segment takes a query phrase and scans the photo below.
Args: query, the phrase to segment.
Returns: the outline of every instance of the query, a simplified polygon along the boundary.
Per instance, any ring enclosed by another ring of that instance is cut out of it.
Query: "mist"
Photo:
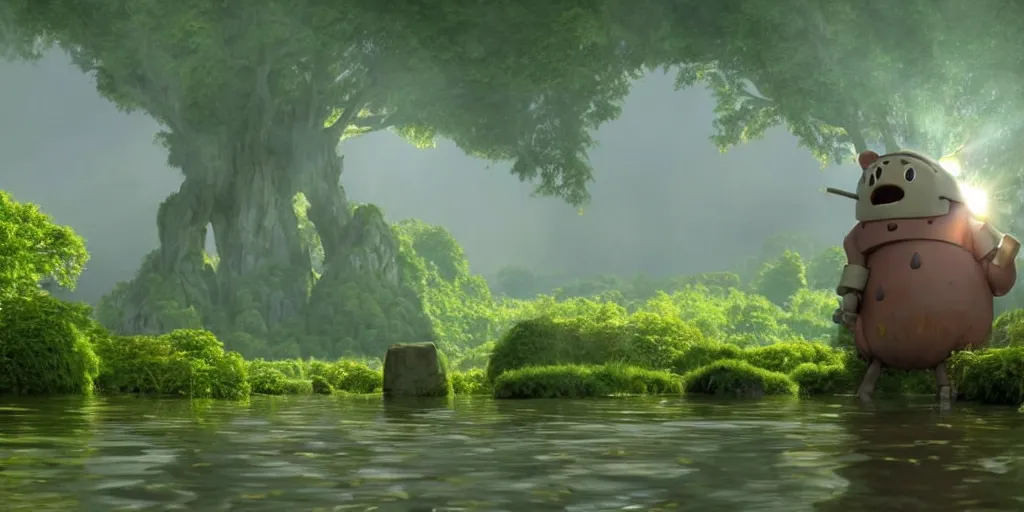
[[[351,200],[379,204],[391,221],[413,217],[446,227],[464,247],[475,272],[489,274],[507,265],[522,265],[544,273],[577,276],[600,274],[683,274],[730,269],[759,251],[765,239],[780,233],[804,233],[819,244],[838,244],[855,219],[850,201],[822,193],[824,186],[851,187],[859,171],[854,164],[824,168],[783,128],[771,129],[766,137],[721,154],[711,141],[714,101],[704,89],[674,90],[672,77],[658,73],[638,81],[626,101],[621,118],[597,131],[599,146],[590,153],[595,179],[590,188],[593,199],[582,214],[559,199],[531,197],[531,186],[508,174],[509,165],[470,158],[448,141],[440,141],[434,149],[418,150],[391,133],[381,132],[345,141],[339,148],[346,160],[342,180]],[[123,113],[96,93],[93,81],[71,65],[65,54],[55,51],[36,63],[0,63],[0,186],[21,201],[32,202],[85,237],[92,257],[74,296],[94,303],[118,281],[131,279],[144,255],[158,246],[155,218],[158,204],[181,184],[181,173],[166,164],[166,151],[153,141],[160,126],[143,113]]]

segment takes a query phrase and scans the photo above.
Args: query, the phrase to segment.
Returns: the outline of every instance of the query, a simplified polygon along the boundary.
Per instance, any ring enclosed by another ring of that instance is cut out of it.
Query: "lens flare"
[[[983,218],[987,217],[989,213],[989,200],[988,195],[983,189],[966,183],[960,183],[959,186],[961,193],[966,205],[969,209],[976,217]]]
[[[960,176],[962,169],[960,162],[958,158],[954,156],[946,156],[939,159],[939,164],[947,171],[954,176]]]

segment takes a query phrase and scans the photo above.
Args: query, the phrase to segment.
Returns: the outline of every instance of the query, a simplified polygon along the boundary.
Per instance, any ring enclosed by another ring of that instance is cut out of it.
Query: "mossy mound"
[[[5,302],[0,312],[0,394],[55,394],[87,392],[93,390],[93,383],[99,372],[99,363],[89,338],[98,333],[91,319],[88,307],[64,302],[44,294],[29,298],[17,298]]]
[[[619,308],[610,308],[600,317],[561,318],[543,317],[518,322],[496,343],[487,367],[487,378],[492,381],[506,371],[534,366],[573,365],[597,365],[614,362],[650,369],[670,369],[689,346],[703,342],[703,335],[696,327],[677,318],[645,312],[627,315]]]
[[[238,353],[224,351],[223,344],[209,332],[200,330],[176,330],[161,336],[109,337],[100,339],[95,348],[101,362],[99,375],[96,381],[97,387],[105,391],[185,396],[196,398],[238,399],[247,397],[251,392],[246,363]]]
[[[643,369],[626,365],[611,364],[607,365],[560,365],[528,367],[504,372],[494,380],[494,397],[503,399],[520,398],[578,398],[608,396],[619,394],[680,394],[683,388],[678,376],[668,372]]]
[[[717,396],[756,397],[771,395],[796,395],[799,387],[785,374],[756,367],[745,361],[737,360],[720,360],[687,373],[682,377],[684,388],[687,393],[699,393]]]

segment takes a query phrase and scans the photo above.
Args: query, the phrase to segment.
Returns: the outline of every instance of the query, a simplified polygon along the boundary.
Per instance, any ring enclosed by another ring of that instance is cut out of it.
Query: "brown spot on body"
[[[910,268],[915,270],[921,268],[921,258],[919,252],[914,252],[910,261]]]
[[[887,228],[888,231],[891,232],[895,231],[898,229],[898,225],[895,223],[888,223]]]
[[[879,286],[876,291],[875,296],[876,301],[883,301],[885,298],[885,294],[884,290],[882,286]]]

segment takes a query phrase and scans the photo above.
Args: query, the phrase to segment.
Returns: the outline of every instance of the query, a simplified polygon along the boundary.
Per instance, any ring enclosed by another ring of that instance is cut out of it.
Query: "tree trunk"
[[[297,170],[302,178],[302,190],[310,204],[307,215],[319,235],[325,256],[323,272],[313,288],[306,319],[306,331],[309,336],[304,350],[305,356],[334,357],[347,354],[380,355],[390,344],[408,341],[427,341],[433,339],[432,329],[417,293],[402,281],[400,245],[379,209],[371,205],[361,207],[352,215],[343,186],[339,183],[344,160],[337,154],[337,140],[328,131],[298,138],[318,147],[306,147],[298,153],[302,159]]]
[[[218,187],[212,222],[219,259],[217,274],[223,298],[230,317],[234,319],[233,329],[259,336],[297,317],[302,311],[308,296],[311,274],[309,255],[303,249],[298,227],[298,220],[293,208],[294,189],[288,161],[275,158],[271,153],[253,148],[256,145],[236,147],[233,160],[225,170],[231,178]]]
[[[206,188],[187,177],[176,193],[172,193],[159,207],[157,219],[160,247],[145,258],[136,278],[129,282],[119,284],[113,293],[103,298],[98,313],[101,320],[109,329],[122,334],[159,334],[178,328],[201,328],[203,321],[203,314],[209,312],[217,295],[215,275],[205,256],[204,246],[207,226],[212,205],[212,196]]]

